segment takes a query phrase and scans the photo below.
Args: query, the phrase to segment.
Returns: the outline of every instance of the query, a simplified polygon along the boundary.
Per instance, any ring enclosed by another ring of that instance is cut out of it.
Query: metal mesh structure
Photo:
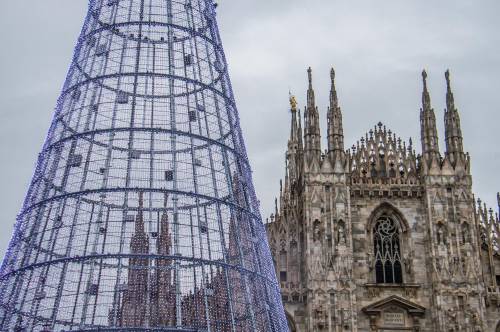
[[[0,273],[0,331],[288,331],[270,253],[252,183],[251,174],[215,16],[215,6],[212,0],[90,0],[88,12],[56,111]]]

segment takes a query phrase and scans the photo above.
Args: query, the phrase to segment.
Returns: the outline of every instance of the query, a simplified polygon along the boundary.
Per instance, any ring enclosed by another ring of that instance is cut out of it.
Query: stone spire
[[[497,204],[499,212],[500,214],[500,192],[498,192],[497,195]]]
[[[315,104],[315,96],[314,91],[312,85],[312,71],[310,67],[308,69],[308,82],[309,84],[307,94],[307,105],[304,116],[305,120],[304,136],[305,140],[305,152],[310,155],[319,157],[321,154],[320,132],[319,117],[319,113],[317,108]]]
[[[291,130],[290,137],[288,141],[288,147],[286,153],[286,160],[288,161],[286,170],[287,174],[291,174],[292,178],[295,179],[297,170],[296,165],[297,156],[300,144],[301,131],[300,126],[297,122],[297,104],[296,100],[294,96],[290,94],[290,107],[292,116],[291,119]],[[299,122],[300,120],[300,113],[299,115]]]
[[[291,128],[290,141],[296,142],[298,137],[297,113],[297,102],[295,98],[295,96],[290,94],[289,101],[290,99],[290,108],[292,116],[291,121]]]
[[[433,157],[438,161],[440,156],[439,154],[438,137],[437,132],[435,115],[434,111],[431,106],[431,102],[430,97],[427,86],[427,74],[424,69],[422,72],[423,83],[422,102],[422,107],[420,111],[421,136],[423,157],[427,161],[432,161]]]
[[[144,233],[144,227],[143,210],[144,202],[143,197],[143,193],[141,190],[139,193],[139,201],[138,214],[136,218],[135,229],[136,234],[143,233]]]
[[[332,68],[330,73],[331,77],[330,104],[327,117],[328,123],[328,150],[329,156],[333,158],[338,156],[344,153],[344,140],[342,120],[342,113],[338,103],[338,99],[335,84],[335,72],[333,68]]]
[[[450,76],[449,70],[445,71],[446,84],[447,82],[446,106],[444,118],[445,128],[446,155],[450,156],[451,162],[455,163],[459,155],[463,153],[463,139],[461,130],[460,119],[459,113],[455,106],[453,92],[451,91]]]
[[[307,108],[310,109],[314,109],[315,107],[315,94],[312,85],[312,70],[310,66],[307,71],[308,73],[308,81],[307,100]]]

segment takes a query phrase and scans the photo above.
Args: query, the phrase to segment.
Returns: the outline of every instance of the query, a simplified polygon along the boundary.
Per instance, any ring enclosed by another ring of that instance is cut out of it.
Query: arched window
[[[287,280],[287,252],[284,250],[283,249],[280,253],[280,282],[286,282]]]
[[[400,237],[400,228],[398,223],[391,217],[383,215],[376,222],[373,229],[375,265],[376,277],[376,283],[403,283],[401,256]]]

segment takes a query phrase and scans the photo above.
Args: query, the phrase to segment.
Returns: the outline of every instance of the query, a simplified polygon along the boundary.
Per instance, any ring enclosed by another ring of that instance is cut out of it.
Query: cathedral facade
[[[422,72],[423,80],[422,105],[420,111],[421,135],[421,154],[417,154],[412,141],[404,142],[380,122],[349,149],[345,150],[342,117],[335,86],[333,68],[328,115],[327,150],[321,148],[320,121],[309,68],[309,84],[303,124],[295,98],[291,97],[291,131],[286,154],[286,172],[275,211],[268,221],[267,230],[290,330],[303,332],[332,331],[500,331],[500,225],[498,216],[473,196],[469,154],[463,150],[459,112],[455,106],[448,71],[445,76],[447,84],[445,123],[446,150],[442,153],[439,149],[435,115],[426,83],[426,72]]]

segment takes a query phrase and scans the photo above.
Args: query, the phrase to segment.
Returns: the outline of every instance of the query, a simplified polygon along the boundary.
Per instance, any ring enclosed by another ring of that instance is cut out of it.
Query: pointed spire
[[[289,97],[291,113],[292,113],[291,124],[291,130],[290,139],[291,143],[295,143],[299,134],[298,135],[297,118],[297,102],[295,96],[290,93],[289,92]]]
[[[454,100],[454,96],[451,89],[450,78],[450,74],[449,70],[446,70],[445,75],[445,77],[447,85],[447,90],[446,99],[447,109],[450,110],[455,109]]]
[[[312,85],[312,70],[310,66],[307,71],[308,73],[308,82],[307,101],[307,105],[308,109],[314,109],[315,107],[315,94]]]
[[[422,106],[424,111],[426,111],[431,110],[431,102],[430,97],[427,86],[427,73],[424,68],[424,70],[422,72],[423,87],[422,98]]]
[[[275,197],[275,215],[277,219],[279,214],[278,205],[278,198]]]
[[[451,89],[450,78],[450,73],[448,69],[445,73],[445,77],[447,86],[446,101],[447,108],[445,110],[444,123],[445,121],[445,130],[446,152],[454,166],[460,157],[463,157],[463,140],[460,122],[460,117],[458,111],[455,106],[453,93]]]
[[[421,136],[423,156],[424,160],[430,165],[434,158],[436,162],[440,160],[436,122],[434,110],[432,109],[430,97],[427,85],[427,74],[424,69],[422,72],[423,87],[422,98],[422,107],[420,111]]]
[[[314,156],[319,158],[321,154],[321,143],[319,119],[319,114],[317,108],[315,104],[315,98],[314,91],[312,87],[312,71],[310,67],[307,69],[308,75],[307,105],[304,116],[305,121],[304,125],[304,129],[305,149],[307,154],[308,152],[310,156]]]
[[[302,122],[302,118],[301,111],[302,110],[298,109],[298,142],[299,142],[298,146],[300,151],[304,150],[303,149],[303,139]]]
[[[142,212],[143,204],[143,193],[141,190],[139,193],[139,211]]]
[[[289,170],[289,166],[287,158],[285,158],[285,179],[284,190],[285,194],[288,194],[289,192],[289,175],[290,171]]]
[[[138,233],[143,233],[144,231],[143,209],[144,203],[143,197],[143,193],[141,190],[138,195],[139,196],[138,200],[139,198],[138,205],[139,203],[138,210],[138,214],[136,218],[135,229],[137,234]]]
[[[330,72],[331,81],[330,100],[330,106],[328,110],[327,121],[328,119],[328,152],[332,160],[338,156],[343,156],[344,152],[344,137],[342,121],[342,113],[338,103],[338,98],[336,89],[335,84],[335,72],[333,67]]]
[[[331,80],[330,103],[330,108],[332,109],[336,109],[338,106],[338,100],[337,93],[335,85],[335,72],[334,68],[331,68],[330,74]]]

